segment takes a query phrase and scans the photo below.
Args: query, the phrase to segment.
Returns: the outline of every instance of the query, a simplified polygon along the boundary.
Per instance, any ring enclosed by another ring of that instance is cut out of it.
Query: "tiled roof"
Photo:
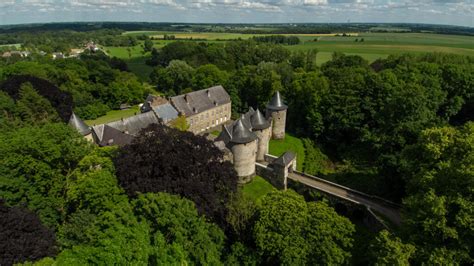
[[[229,125],[224,125],[223,131],[221,133],[216,140],[217,141],[223,141],[227,144],[231,142],[233,143],[240,144],[248,143],[253,141],[257,139],[257,136],[250,129],[245,126],[243,121],[244,120],[240,119]]]
[[[130,117],[120,120],[109,123],[107,125],[127,134],[136,135],[140,130],[149,126],[150,124],[159,123],[159,119],[154,112],[146,112],[148,113],[143,113]]]
[[[171,102],[178,112],[182,113],[186,116],[190,116],[213,108],[217,106],[225,104],[230,103],[230,97],[222,86],[216,86],[206,89],[192,92],[182,95],[171,97]]]
[[[159,105],[153,109],[153,110],[157,116],[165,122],[165,123],[178,117],[178,111],[169,103],[164,103],[166,104]]]
[[[296,158],[296,156],[293,152],[287,151],[281,156],[272,162],[272,164],[275,164],[286,167],[287,166]]]
[[[117,145],[121,146],[126,145],[131,143],[133,139],[133,136],[124,133],[114,128],[107,125],[101,124],[103,125],[93,126],[92,130],[96,143],[100,146],[106,146]]]

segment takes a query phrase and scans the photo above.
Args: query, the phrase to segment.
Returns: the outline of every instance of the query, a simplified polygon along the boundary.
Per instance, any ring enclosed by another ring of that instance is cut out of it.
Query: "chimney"
[[[189,105],[189,97],[187,93],[186,95],[185,93],[184,98],[187,104],[188,103]]]
[[[207,89],[207,95],[210,99],[211,94],[210,96],[210,91],[211,90]]]

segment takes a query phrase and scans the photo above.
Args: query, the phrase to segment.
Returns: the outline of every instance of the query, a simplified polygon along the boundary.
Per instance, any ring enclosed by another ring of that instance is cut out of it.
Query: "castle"
[[[288,108],[283,102],[278,90],[267,105],[265,111],[265,116],[261,113],[259,109],[255,110],[251,108],[247,113],[243,114],[240,118],[229,125],[224,125],[221,133],[215,140],[216,146],[231,154],[231,160],[239,178],[239,183],[244,183],[249,182],[256,173],[256,169],[259,163],[265,164],[271,162],[274,167],[270,170],[275,173],[281,173],[285,176],[285,171],[292,170],[296,167],[296,157],[293,153],[289,152],[284,153],[281,157],[277,158],[268,154],[270,139],[285,139],[286,112]],[[262,168],[267,169],[267,167]]]
[[[269,145],[270,139],[285,139],[286,114],[288,107],[284,104],[279,91],[275,93],[265,109],[265,115],[258,109],[251,108],[237,120],[229,124],[231,113],[231,102],[229,96],[222,86],[216,86],[207,89],[173,97],[168,100],[158,96],[148,96],[144,103],[140,108],[142,113],[134,116],[105,124],[89,127],[73,113],[69,122],[71,126],[77,129],[84,137],[93,141],[100,146],[119,145],[126,145],[132,142],[134,136],[142,129],[151,124],[158,123],[166,124],[175,119],[180,115],[184,116],[190,126],[188,130],[196,134],[201,133],[222,124],[222,130],[220,134],[214,141],[215,145],[226,153],[225,158],[232,162],[239,178],[240,183],[248,183],[259,170],[261,175],[267,177],[278,177],[274,180],[286,180],[287,173],[296,168],[296,155],[290,152],[286,152],[278,158],[269,154]],[[284,184],[276,184],[276,186],[287,186]]]

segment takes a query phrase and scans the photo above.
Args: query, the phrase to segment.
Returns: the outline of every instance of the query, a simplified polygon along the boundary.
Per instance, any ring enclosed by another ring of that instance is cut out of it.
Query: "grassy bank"
[[[98,118],[94,120],[86,120],[85,123],[90,126],[102,124],[111,122],[115,121],[132,116],[139,113],[139,108],[137,104],[136,106],[132,106],[130,109],[122,110],[114,110],[107,112],[107,114]]]

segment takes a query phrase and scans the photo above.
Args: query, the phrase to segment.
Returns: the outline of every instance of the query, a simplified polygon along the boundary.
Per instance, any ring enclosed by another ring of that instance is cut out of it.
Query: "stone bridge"
[[[380,217],[380,213],[394,224],[398,226],[401,224],[400,208],[401,206],[397,204],[376,196],[366,194],[356,190],[301,172],[295,170],[296,163],[296,159],[292,162],[288,162],[286,169],[280,169],[276,167],[273,162],[277,160],[277,157],[267,154],[265,157],[265,162],[256,164],[257,174],[262,176],[275,186],[282,189],[286,189],[289,180],[299,183],[316,190],[331,197],[336,198],[349,203],[366,207],[369,214],[385,227],[388,227]]]

